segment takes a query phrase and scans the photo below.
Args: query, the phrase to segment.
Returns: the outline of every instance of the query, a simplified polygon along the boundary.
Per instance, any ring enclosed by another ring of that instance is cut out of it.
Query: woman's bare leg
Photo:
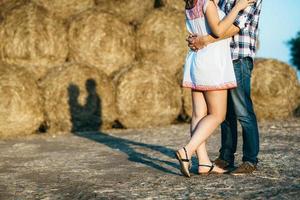
[[[204,96],[202,92],[196,90],[192,90],[191,94],[192,96],[192,108],[193,106],[192,118],[190,126],[190,129],[191,137],[193,136],[194,132],[196,129],[197,124],[199,123],[201,119],[207,115],[207,107]],[[206,149],[206,142],[204,142],[197,148],[196,153],[198,160],[199,163],[207,163],[209,162],[209,158]]]
[[[213,132],[224,120],[226,114],[227,96],[227,90],[221,90],[217,91],[211,91],[203,92],[205,100],[207,106],[208,114],[200,120],[196,126],[196,128],[192,137],[188,144],[185,147],[188,153],[188,155],[189,159],[190,159],[193,153],[199,148],[201,144],[207,140],[208,138]],[[183,157],[185,155],[183,149],[180,149],[179,152]],[[200,163],[203,164],[211,164],[211,161],[206,161],[209,163]],[[220,171],[222,170],[216,167],[215,171]],[[201,154],[205,151],[200,150],[199,154]],[[202,160],[200,155],[199,156],[201,160]]]

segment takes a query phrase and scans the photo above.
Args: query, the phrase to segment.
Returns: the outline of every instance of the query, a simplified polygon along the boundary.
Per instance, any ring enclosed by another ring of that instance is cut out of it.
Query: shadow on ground
[[[140,147],[149,149],[160,153],[168,157],[173,158],[174,156],[174,151],[171,149],[164,146],[149,144],[138,142],[133,141],[126,139],[113,136],[108,134],[101,131],[102,121],[102,109],[101,98],[97,92],[97,82],[93,79],[88,79],[85,86],[88,93],[86,98],[85,105],[81,105],[78,100],[80,93],[79,87],[75,84],[70,84],[68,88],[69,100],[68,99],[72,123],[72,133],[77,136],[89,139],[107,146],[114,150],[118,150],[128,155],[128,160],[134,162],[143,164],[158,170],[171,174],[177,174],[159,164],[162,163],[172,167],[178,169],[179,165],[168,161],[157,158],[155,158],[143,153],[137,152],[134,147]]]

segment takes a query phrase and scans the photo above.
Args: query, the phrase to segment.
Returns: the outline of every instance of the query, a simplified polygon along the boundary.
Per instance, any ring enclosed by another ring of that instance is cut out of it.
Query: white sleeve
[[[203,5],[203,12],[205,15],[207,7],[208,3],[210,0],[203,0],[204,4]]]

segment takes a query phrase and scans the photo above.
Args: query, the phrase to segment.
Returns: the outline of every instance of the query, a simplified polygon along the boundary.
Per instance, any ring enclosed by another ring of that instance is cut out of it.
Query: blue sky
[[[298,31],[300,31],[300,0],[263,0],[263,5],[262,9],[260,22],[259,26],[260,36],[260,48],[257,54],[260,57],[275,58],[285,62],[290,63],[290,53],[288,45],[286,43],[288,40],[295,36]]]

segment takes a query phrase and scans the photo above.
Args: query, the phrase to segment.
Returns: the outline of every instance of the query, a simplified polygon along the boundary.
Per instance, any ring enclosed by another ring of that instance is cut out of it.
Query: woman
[[[192,136],[188,144],[176,152],[176,157],[180,164],[181,171],[185,176],[190,177],[189,169],[190,167],[190,159],[195,151],[197,155],[199,164],[198,169],[199,174],[217,173],[221,174],[225,172],[223,169],[213,165],[208,156],[206,149],[206,141],[213,132],[224,120],[226,114],[227,98],[227,90],[231,88],[237,87],[236,81],[233,68],[229,43],[231,39],[221,40],[206,47],[198,51],[194,51],[190,50],[186,58],[182,87],[192,88],[192,101],[193,109],[192,120],[190,130]],[[256,0],[237,0],[236,4],[230,13],[226,16],[218,7],[218,0],[185,0],[186,4],[186,25],[189,32],[193,35],[203,35],[212,34],[219,38],[234,22],[240,11],[253,4]]]

